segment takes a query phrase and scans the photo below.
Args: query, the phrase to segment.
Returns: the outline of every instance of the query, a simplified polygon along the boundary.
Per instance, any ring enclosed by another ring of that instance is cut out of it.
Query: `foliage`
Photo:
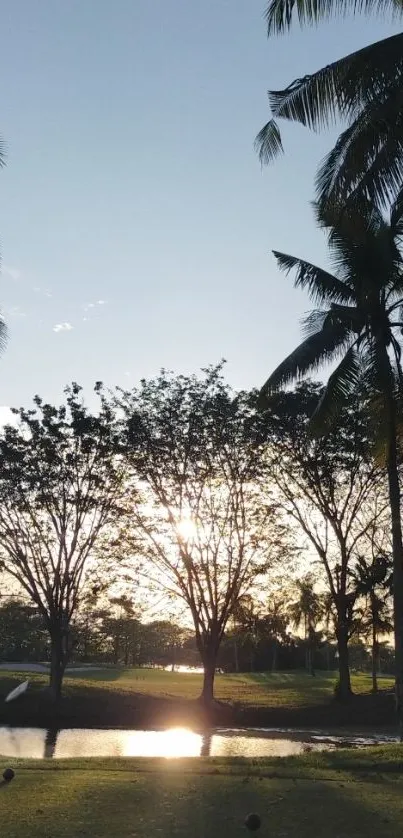
[[[52,652],[51,689],[54,697],[59,696],[64,669],[71,652],[70,624],[78,608],[88,572],[96,573],[100,558],[96,551],[101,537],[112,532],[118,514],[123,515],[124,487],[124,467],[115,454],[113,416],[102,398],[98,415],[91,415],[82,402],[80,388],[74,384],[66,392],[66,404],[56,408],[36,397],[34,410],[17,410],[19,427],[7,426],[0,439],[0,559],[3,570],[14,579],[35,605],[50,636]]]
[[[305,552],[311,562],[317,561],[321,583],[331,599],[325,610],[333,615],[339,650],[340,676],[346,695],[349,691],[347,653],[347,643],[355,628],[354,608],[356,595],[350,574],[360,552],[367,549],[369,528],[377,533],[388,521],[388,502],[383,490],[384,480],[383,472],[373,460],[371,446],[368,437],[366,415],[358,401],[348,409],[344,409],[330,432],[323,437],[314,437],[310,431],[311,417],[324,395],[324,388],[308,381],[297,385],[293,391],[273,393],[267,405],[266,420],[267,449],[266,456],[270,458],[270,474],[280,496],[286,513],[305,540]],[[315,596],[311,606],[319,609],[315,619],[312,612],[311,626],[307,623],[307,636],[311,635],[313,646],[318,645],[314,633],[321,607]],[[300,593],[304,599],[310,599],[305,585]],[[296,618],[302,615],[301,608],[291,610]]]
[[[139,389],[121,394],[119,406],[124,415],[123,448],[137,477],[136,496],[132,516],[136,536],[126,534],[132,550],[146,557],[145,571],[147,578],[173,598],[183,600],[191,613],[199,652],[205,668],[204,698],[211,700],[216,657],[227,623],[241,595],[248,592],[257,578],[268,571],[285,551],[285,534],[276,504],[263,496],[262,486],[265,481],[259,442],[259,420],[255,411],[255,396],[244,393],[233,394],[223,380],[220,366],[203,371],[202,378],[181,376],[175,377],[163,371],[155,381],[143,381]]]
[[[283,254],[276,254],[281,268],[287,271],[295,269],[297,285],[306,288],[313,300],[328,306],[314,312],[305,320],[310,335],[272,374],[263,389],[265,393],[307,373],[324,363],[341,357],[341,361],[332,373],[312,417],[311,428],[317,433],[330,431],[343,407],[358,389],[372,427],[368,427],[368,435],[383,447],[383,461],[387,473],[393,561],[394,626],[396,663],[396,698],[398,718],[403,734],[403,551],[398,443],[400,435],[400,425],[402,388],[401,347],[403,288],[403,258],[400,250],[403,203],[401,192],[391,208],[388,222],[375,207],[367,205],[365,214],[347,213],[328,229],[329,246],[337,268],[335,277],[305,261]],[[345,589],[348,566],[341,564],[340,574]],[[324,225],[329,223],[325,214],[319,211],[317,220]]]
[[[389,199],[401,189],[403,156],[402,82],[403,64],[403,35],[399,33],[367,46],[332,63],[314,73],[295,80],[283,90],[270,91],[269,99],[273,116],[260,132],[256,142],[262,162],[266,163],[283,150],[277,119],[287,119],[299,122],[316,131],[338,120],[347,125],[320,167],[316,181],[318,198],[322,205],[343,207],[347,200],[350,204],[367,199],[388,207]],[[271,0],[267,12],[268,33],[284,32],[289,29],[296,16],[301,24],[316,23],[334,13],[359,12],[390,12],[400,18],[403,12],[402,0],[361,0],[357,2],[342,0],[324,0],[318,3],[307,0]]]

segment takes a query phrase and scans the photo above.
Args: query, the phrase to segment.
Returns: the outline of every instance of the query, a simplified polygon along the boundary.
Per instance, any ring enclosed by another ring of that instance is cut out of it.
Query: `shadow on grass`
[[[49,834],[64,838],[73,835],[96,836],[100,838],[116,834],[123,838],[135,835],[139,838],[186,838],[190,835],[200,838],[232,838],[243,833],[243,823],[248,812],[257,812],[262,820],[261,836],[297,836],[302,838],[360,838],[375,835],[379,838],[400,838],[403,827],[403,785],[401,781],[393,784],[353,782],[341,775],[339,782],[329,783],[307,779],[295,781],[248,776],[246,765],[244,774],[236,776],[216,774],[198,775],[154,771],[151,776],[132,772],[73,771],[64,776],[62,782],[55,772],[26,772],[21,789],[15,785],[16,794],[7,819],[7,835],[33,838]],[[41,814],[29,823],[29,831],[22,829],[20,813],[28,808],[32,797]]]

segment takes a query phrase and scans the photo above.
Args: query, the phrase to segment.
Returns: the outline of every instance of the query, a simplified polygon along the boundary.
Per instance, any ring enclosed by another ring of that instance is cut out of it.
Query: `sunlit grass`
[[[30,838],[84,836],[132,838],[187,838],[191,835],[197,838],[232,838],[246,834],[243,824],[247,812],[258,812],[262,820],[261,836],[312,838],[361,838],[372,835],[382,838],[397,838],[403,831],[403,752],[400,745],[359,753],[342,752],[281,760],[259,760],[248,762],[241,760],[182,760],[172,763],[155,760],[82,760],[33,763],[17,761],[15,781],[0,788],[2,831],[9,838]]]
[[[337,676],[335,672],[321,674],[314,678],[299,672],[269,674],[238,674],[216,675],[215,694],[219,700],[253,706],[272,707],[287,705],[288,707],[309,706],[322,702],[332,697]],[[83,686],[103,686],[121,691],[188,699],[193,699],[199,696],[202,684],[202,675],[175,673],[160,670],[131,669],[127,670],[109,670],[94,672],[84,678],[78,673],[67,679]],[[358,693],[369,692],[371,688],[371,680],[368,674],[352,675],[353,690]],[[380,678],[380,686],[385,688],[393,685],[393,678]]]
[[[275,708],[285,707],[289,708],[308,707],[324,703],[332,697],[337,676],[336,672],[322,673],[313,678],[302,672],[281,673],[272,674],[232,674],[216,676],[215,696],[222,701],[252,707]],[[100,689],[126,694],[135,693],[163,698],[179,698],[191,701],[199,696],[202,684],[202,674],[178,673],[154,669],[136,669],[107,668],[99,670],[71,673],[65,678],[65,694],[70,695],[94,689]],[[1,672],[0,681],[0,695],[4,693],[25,677],[22,673]],[[371,691],[371,680],[368,674],[352,674],[352,689],[358,694]],[[46,676],[33,674],[29,676],[33,685],[42,686],[46,683]],[[393,687],[393,679],[389,677],[380,677],[380,688]]]

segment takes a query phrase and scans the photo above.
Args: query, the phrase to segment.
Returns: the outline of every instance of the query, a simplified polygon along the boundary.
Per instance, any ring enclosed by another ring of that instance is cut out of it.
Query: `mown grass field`
[[[296,708],[321,704],[332,698],[337,672],[321,673],[313,678],[302,672],[280,673],[271,674],[255,674],[251,673],[216,675],[215,694],[218,700],[247,706],[271,708],[281,707]],[[155,669],[132,669],[104,668],[106,669],[71,673],[65,678],[64,687],[66,695],[97,689],[123,693],[134,693],[164,698],[196,699],[200,694],[202,683],[202,675],[198,673],[178,673]],[[0,696],[26,677],[23,673],[1,671],[0,676]],[[352,684],[355,694],[369,692],[371,688],[371,680],[368,674],[352,674]],[[44,675],[30,674],[29,678],[34,686],[44,686],[47,680]],[[393,677],[380,677],[380,688],[393,687]]]
[[[167,761],[93,760],[49,762],[16,762],[16,776],[12,783],[0,786],[0,804],[2,833],[9,838],[63,838],[91,836],[102,838],[116,834],[121,838],[189,838],[235,838],[246,834],[244,820],[247,813],[256,812],[261,816],[262,825],[258,835],[273,838],[356,838],[375,835],[379,838],[400,838],[403,830],[403,746],[389,746],[361,752],[342,752],[279,760],[236,761],[232,760],[189,760]]]
[[[371,683],[368,675],[353,675],[352,682],[355,693],[362,696],[348,710],[332,702],[336,673],[323,673],[312,679],[303,672],[271,674],[239,674],[217,675],[215,691],[216,698],[222,703],[211,719],[212,723],[266,726],[285,725],[311,726],[316,724],[337,726],[349,723],[367,725],[393,725],[393,697],[384,695],[374,700],[370,695]],[[160,670],[107,668],[109,669],[70,673],[64,680],[64,698],[60,712],[61,726],[74,727],[118,726],[122,727],[161,726],[165,724],[201,724],[201,707],[194,701],[200,694],[203,677],[199,674],[176,673]],[[30,726],[49,726],[48,715],[53,710],[45,705],[41,692],[48,682],[45,675],[1,671],[0,676],[0,724],[24,724]],[[20,701],[4,705],[1,698],[26,677],[30,678],[30,686],[27,696]],[[393,685],[392,678],[380,679],[380,686],[385,689]]]
[[[286,706],[291,708],[319,704],[332,698],[337,673],[322,673],[313,678],[302,672],[281,673],[271,674],[256,674],[252,673],[217,675],[215,683],[215,693],[217,700],[261,707],[271,707]],[[202,675],[190,673],[174,673],[162,670],[131,669],[125,670],[108,669],[84,674],[85,678],[79,673],[72,674],[66,682],[66,687],[73,689],[80,687],[87,689],[97,685],[124,692],[134,692],[156,696],[174,697],[186,699],[196,699],[200,694],[202,683]],[[371,688],[370,676],[366,674],[352,675],[352,685],[355,693],[369,692]],[[393,678],[380,678],[380,688],[393,686]]]

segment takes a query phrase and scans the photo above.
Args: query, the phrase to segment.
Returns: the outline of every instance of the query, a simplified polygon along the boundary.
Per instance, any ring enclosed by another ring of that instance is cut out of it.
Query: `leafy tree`
[[[394,625],[396,662],[396,698],[399,723],[403,733],[403,553],[398,452],[398,428],[402,390],[401,347],[403,288],[403,261],[399,246],[403,221],[403,192],[392,206],[388,223],[375,207],[367,207],[366,216],[345,214],[338,224],[329,228],[329,248],[336,270],[333,275],[303,260],[280,253],[276,254],[280,268],[288,272],[295,269],[295,284],[307,290],[311,299],[322,307],[308,317],[306,323],[309,333],[300,346],[279,365],[263,388],[266,393],[306,374],[324,363],[339,360],[312,417],[312,429],[318,433],[328,431],[340,411],[359,386],[363,386],[378,445],[382,445],[388,480],[393,556]]]
[[[403,165],[403,34],[399,33],[350,54],[309,75],[296,79],[283,90],[271,91],[269,97],[273,117],[260,132],[256,140],[262,162],[268,162],[283,149],[277,119],[285,119],[299,122],[313,130],[318,130],[338,120],[347,125],[320,167],[317,177],[317,198],[322,204],[344,206],[345,202],[365,197],[387,207],[390,196],[401,190]],[[296,17],[303,26],[325,20],[333,14],[352,12],[391,14],[400,18],[403,13],[403,0],[291,0],[270,0],[267,12],[268,34],[281,33],[289,29]]]
[[[220,366],[204,371],[203,377],[173,376],[163,371],[156,380],[143,381],[139,389],[121,394],[118,405],[124,416],[123,446],[136,478],[137,501],[133,505],[132,518],[136,537],[126,534],[133,551],[146,557],[145,574],[149,582],[185,603],[193,620],[198,648],[204,669],[203,701],[212,701],[217,654],[227,624],[240,597],[250,590],[257,575],[267,571],[277,559],[284,544],[285,534],[280,522],[276,504],[263,500],[262,485],[264,478],[256,428],[255,398],[243,393],[233,394],[223,380]]]
[[[383,472],[374,461],[368,439],[366,418],[357,404],[345,410],[325,438],[314,438],[310,432],[310,419],[325,389],[311,382],[303,382],[292,391],[272,394],[266,416],[268,448],[265,455],[271,459],[270,474],[284,505],[284,510],[306,538],[307,555],[312,559],[312,547],[316,553],[330,599],[338,648],[340,698],[347,698],[351,691],[348,657],[348,643],[354,628],[353,612],[355,595],[349,571],[354,564],[358,549],[367,545],[367,532],[370,525],[376,528],[384,521],[387,502],[379,503],[380,487],[383,480]]]
[[[289,624],[288,605],[284,595],[273,595],[270,600],[267,608],[259,621],[259,628],[261,636],[271,639],[272,648],[271,671],[276,672],[278,665],[278,652],[281,643],[285,644],[287,637],[287,628]]]
[[[123,513],[125,467],[115,454],[113,414],[102,398],[98,415],[92,415],[82,402],[80,388],[74,384],[66,390],[66,404],[56,408],[36,397],[34,410],[14,410],[19,419],[18,427],[6,426],[0,438],[0,558],[1,566],[31,599],[43,619],[50,637],[51,651],[50,692],[55,701],[60,697],[63,675],[71,650],[71,622],[79,607],[87,575],[95,572],[100,559],[97,550],[101,537],[107,538],[112,531],[118,515]]]
[[[22,601],[15,596],[0,605],[0,659],[7,661],[21,661],[25,662],[47,660],[48,645],[43,618],[35,607]]]

